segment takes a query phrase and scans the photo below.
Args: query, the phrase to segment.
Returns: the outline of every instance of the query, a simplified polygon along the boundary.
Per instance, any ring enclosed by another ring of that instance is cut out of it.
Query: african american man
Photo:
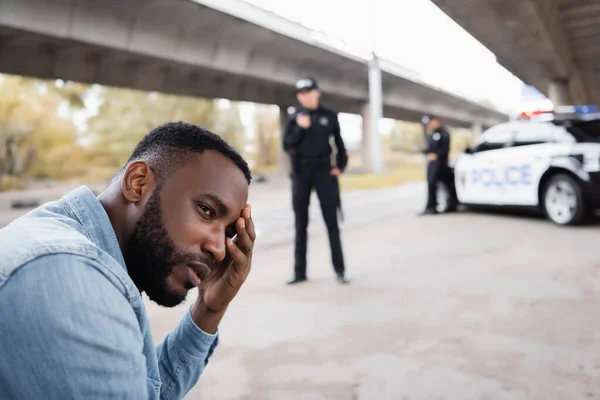
[[[229,305],[250,273],[255,232],[247,200],[251,174],[245,160],[218,136],[200,127],[180,122],[160,125],[142,139],[123,168],[98,197],[85,185],[17,219],[0,231],[0,399],[180,399],[195,385],[218,343],[218,325]],[[197,286],[198,296],[174,330],[158,346],[154,346],[141,293],[161,306],[174,307],[183,302],[188,292]]]

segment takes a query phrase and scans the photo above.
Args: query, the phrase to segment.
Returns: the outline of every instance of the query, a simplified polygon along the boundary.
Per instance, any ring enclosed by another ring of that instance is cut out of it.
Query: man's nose
[[[203,246],[203,250],[211,254],[214,262],[222,262],[226,255],[225,237],[225,233],[224,231],[220,233],[214,232],[210,236]]]

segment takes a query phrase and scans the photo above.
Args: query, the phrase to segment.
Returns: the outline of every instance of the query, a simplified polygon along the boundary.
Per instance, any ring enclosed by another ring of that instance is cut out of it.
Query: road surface
[[[185,399],[240,400],[244,399],[421,400],[547,400],[600,398],[600,257],[598,252],[599,224],[574,228],[562,228],[536,217],[466,212],[430,217],[416,217],[424,202],[425,188],[422,184],[409,184],[395,188],[344,194],[343,242],[351,285],[341,287],[335,283],[317,201],[313,201],[309,255],[309,283],[290,288],[284,285],[292,270],[292,218],[287,180],[254,187],[251,198],[259,235],[251,275],[220,327],[221,343],[197,385]],[[146,301],[155,340],[160,341],[172,329],[194,299],[192,294],[186,304],[170,310]]]

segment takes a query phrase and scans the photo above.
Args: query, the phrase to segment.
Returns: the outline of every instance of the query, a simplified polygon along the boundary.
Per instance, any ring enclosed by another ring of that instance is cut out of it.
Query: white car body
[[[459,157],[454,166],[454,181],[458,203],[474,205],[507,206],[541,206],[541,195],[545,178],[550,170],[555,172],[561,168],[583,182],[590,182],[594,187],[594,197],[598,192],[598,178],[600,171],[600,142],[595,143],[591,142],[580,143],[565,127],[546,121],[531,121],[513,121],[497,125],[484,132],[476,141],[471,151]]]

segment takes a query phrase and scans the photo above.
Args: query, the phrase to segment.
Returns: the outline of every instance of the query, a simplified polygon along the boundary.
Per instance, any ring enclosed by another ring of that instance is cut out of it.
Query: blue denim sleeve
[[[174,331],[169,334],[157,348],[157,354],[161,379],[163,383],[160,398],[164,400],[171,399],[180,399],[195,385],[218,344],[218,332],[213,335],[205,333],[193,322],[189,308],[184,317]]]
[[[0,289],[0,398],[27,399],[149,399],[145,359],[143,353],[143,340],[135,314],[118,280],[93,260],[84,257],[64,254],[58,254],[39,258],[19,268]]]

